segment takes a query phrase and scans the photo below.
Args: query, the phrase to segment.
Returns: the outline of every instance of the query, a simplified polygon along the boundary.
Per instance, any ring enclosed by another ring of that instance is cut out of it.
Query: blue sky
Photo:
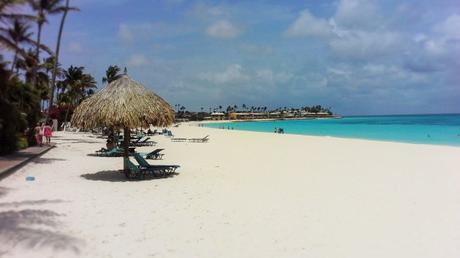
[[[82,10],[69,15],[65,30],[61,60],[64,66],[83,65],[100,83],[106,68],[112,63],[127,68],[131,76],[156,92],[172,104],[181,104],[191,110],[232,104],[277,107],[321,104],[340,114],[383,114],[460,112],[460,3],[454,0],[386,1],[365,0],[251,1],[124,0],[73,0],[72,4]],[[54,45],[58,24],[56,16],[44,30],[44,42]]]

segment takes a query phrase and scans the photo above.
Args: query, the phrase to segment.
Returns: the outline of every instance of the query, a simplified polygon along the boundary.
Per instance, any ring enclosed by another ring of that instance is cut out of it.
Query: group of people
[[[42,145],[45,144],[49,145],[51,141],[52,132],[52,128],[50,124],[51,123],[37,123],[37,125],[34,130],[35,135],[37,144],[40,146],[44,146]]]
[[[284,134],[284,129],[282,128],[275,128],[274,131],[274,133],[277,133]]]

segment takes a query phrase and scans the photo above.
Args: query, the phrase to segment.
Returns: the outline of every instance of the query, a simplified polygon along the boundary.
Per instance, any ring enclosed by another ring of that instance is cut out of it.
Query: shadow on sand
[[[58,142],[62,144],[69,143],[101,143],[101,141],[96,141],[80,139],[59,139],[55,141]]]
[[[109,170],[105,171],[101,171],[91,174],[84,174],[80,176],[88,180],[97,181],[119,182],[133,182],[137,181],[154,180],[166,179],[178,175],[178,173],[173,173],[166,175],[162,176],[146,175],[144,179],[140,180],[134,179],[129,179],[124,175],[123,170]]]
[[[7,255],[9,251],[18,246],[23,246],[28,249],[39,248],[50,248],[57,251],[64,251],[69,250],[77,254],[81,253],[79,247],[83,242],[76,238],[60,232],[58,228],[59,224],[58,218],[62,215],[50,210],[44,209],[32,209],[28,208],[18,209],[22,206],[40,205],[66,202],[58,199],[50,200],[42,199],[40,200],[27,200],[15,202],[4,202],[0,203],[0,208],[14,207],[14,210],[4,210],[0,211],[0,255]],[[5,196],[10,189],[4,187],[0,187],[0,197]]]
[[[41,164],[48,164],[52,163],[56,161],[65,161],[68,159],[54,158],[49,158],[37,157],[39,158],[35,158],[31,160],[31,162]]]
[[[25,209],[21,210],[10,210],[0,212],[0,240],[2,243],[2,251],[7,251],[19,245],[23,246],[29,249],[36,248],[51,248],[58,251],[70,250],[78,254],[79,252],[79,244],[81,241],[76,238],[67,235],[56,231],[58,224],[57,218],[62,215],[50,210],[38,209]]]

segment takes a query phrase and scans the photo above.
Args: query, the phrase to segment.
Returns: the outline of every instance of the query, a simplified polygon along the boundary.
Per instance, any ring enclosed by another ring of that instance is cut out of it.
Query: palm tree
[[[31,40],[32,32],[29,32],[31,26],[22,22],[17,19],[15,19],[12,27],[7,29],[3,28],[0,28],[0,31],[5,33],[5,40],[9,41],[17,47],[14,50],[14,55],[10,71],[12,73],[16,64],[18,53],[18,52],[24,52],[19,46],[23,43],[36,44],[35,41]],[[24,55],[23,53],[21,54]]]
[[[123,75],[119,73],[121,69],[116,65],[111,66],[110,65],[106,71],[106,76],[102,78],[102,83],[109,83],[115,80],[120,78]]]
[[[85,98],[95,92],[93,90],[96,86],[96,82],[92,76],[84,73],[84,67],[77,67],[71,66],[66,70],[64,71],[64,75],[63,86],[60,86],[68,90],[64,93],[69,101],[68,109],[67,109],[65,117],[66,122],[71,106],[74,106],[80,103]]]
[[[61,40],[65,21],[68,11],[77,11],[80,9],[73,7],[69,7],[70,1],[66,0],[66,3],[64,8],[63,9],[63,15],[61,19],[58,35],[56,46],[54,62],[53,69],[51,84],[51,92],[50,103],[48,108],[48,112],[49,114],[49,109],[53,106],[55,89],[56,89],[56,77],[58,73],[58,67],[60,48]]]
[[[30,48],[27,52],[19,58],[18,59],[15,66],[17,70],[16,69],[16,74],[19,74],[19,70],[23,70],[24,72],[25,83],[31,83],[32,77],[32,75],[34,67],[38,66],[37,61],[35,58],[35,54]]]
[[[25,0],[2,0],[0,3],[0,23],[8,23],[9,21],[18,19],[21,20],[34,20],[35,16],[27,14],[21,13],[13,13],[9,12],[10,7],[12,7],[16,5],[22,4],[27,1]]]
[[[36,17],[37,27],[37,45],[35,55],[36,60],[39,60],[41,37],[42,28],[44,23],[47,22],[47,15],[51,14],[55,14],[66,11],[64,6],[60,6],[61,0],[28,0],[29,3],[32,9],[37,13]],[[32,82],[35,87],[36,85],[36,71],[34,68],[32,75]]]

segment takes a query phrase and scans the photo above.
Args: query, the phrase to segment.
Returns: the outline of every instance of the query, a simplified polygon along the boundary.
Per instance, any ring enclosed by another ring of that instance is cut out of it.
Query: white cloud
[[[240,33],[240,29],[239,29],[234,25],[228,21],[226,20],[219,20],[207,28],[206,33],[210,36],[218,38],[233,38],[237,37]]]
[[[352,31],[343,36],[335,38],[330,41],[329,45],[334,52],[340,56],[353,59],[367,59],[392,53],[398,51],[401,46],[401,39],[398,33],[388,31],[378,32]]]
[[[435,31],[441,34],[442,37],[448,39],[460,39],[460,15],[456,14],[454,14],[449,16],[446,20],[439,24],[434,27]]]
[[[240,49],[251,54],[260,55],[269,55],[273,54],[274,51],[272,47],[264,45],[252,44],[245,43],[245,44],[240,45]]]
[[[204,73],[200,75],[199,76],[200,79],[206,80],[217,84],[234,83],[241,82],[249,80],[249,76],[248,75],[244,73],[243,68],[240,64],[232,64],[227,67],[225,71],[218,73]]]
[[[225,7],[217,5],[210,5],[200,2],[196,4],[195,4],[193,8],[191,10],[191,14],[196,17],[200,19],[208,19],[214,17],[218,17],[225,16],[227,15],[227,11]]]
[[[327,37],[331,35],[332,31],[332,26],[328,22],[328,21],[324,19],[318,18],[312,15],[308,9],[301,12],[300,16],[291,24],[285,34],[292,37],[299,36],[308,36]]]
[[[137,67],[146,65],[150,63],[148,59],[143,55],[139,54],[134,54],[130,56],[127,62],[128,66],[130,66]]]
[[[244,69],[240,64],[230,64],[223,72],[209,73],[203,73],[198,76],[199,79],[208,81],[217,84],[235,84],[243,86],[250,82],[252,88],[263,90],[276,85],[277,84],[285,83],[295,77],[292,73],[284,71],[275,72],[269,68],[265,68],[253,70]]]
[[[131,42],[134,40],[134,36],[133,33],[131,29],[128,25],[122,23],[122,24],[119,25],[118,31],[118,35],[123,41],[127,42]]]
[[[173,5],[177,5],[181,4],[185,2],[185,0],[163,0],[168,4]]]
[[[438,23],[433,26],[431,35],[420,34],[420,33],[416,35],[414,40],[421,45],[427,57],[434,58],[450,59],[454,56],[457,56],[460,51],[460,47],[458,47],[460,39],[460,15],[454,14],[449,16],[444,20]],[[438,63],[440,60],[437,60]]]
[[[136,41],[146,41],[151,40],[157,38],[164,38],[173,37],[186,34],[192,32],[193,28],[188,25],[182,25],[173,23],[157,22],[145,22],[141,23],[134,23],[130,24],[122,23],[119,25],[118,32],[118,37],[123,41],[129,43]]]
[[[418,33],[414,36],[413,40],[417,43],[423,42],[427,40],[428,37],[426,37],[428,36],[422,33]]]
[[[349,77],[351,74],[351,72],[340,68],[335,68],[331,67],[327,69],[328,72],[334,75],[339,76]]]
[[[400,51],[404,44],[402,43],[403,37],[397,32],[385,29],[379,24],[375,22],[380,19],[377,13],[377,7],[373,1],[363,0],[341,0],[338,4],[335,15],[328,19],[324,18],[314,17],[308,9],[301,12],[299,16],[291,24],[285,32],[285,35],[293,37],[307,36],[314,37],[321,39],[337,56],[352,59],[369,60],[378,56],[382,56]]]
[[[374,0],[341,0],[338,4],[334,19],[342,26],[349,28],[366,28],[373,27],[380,23],[380,17],[378,16],[377,7]]]
[[[68,47],[68,51],[71,53],[75,54],[79,54],[83,53],[83,49],[82,45],[78,42],[72,42],[70,43],[69,43]]]
[[[254,79],[265,83],[273,84],[280,83],[284,83],[288,81],[292,78],[293,78],[293,74],[292,74],[288,72],[274,72],[270,69],[260,69],[255,72]]]

